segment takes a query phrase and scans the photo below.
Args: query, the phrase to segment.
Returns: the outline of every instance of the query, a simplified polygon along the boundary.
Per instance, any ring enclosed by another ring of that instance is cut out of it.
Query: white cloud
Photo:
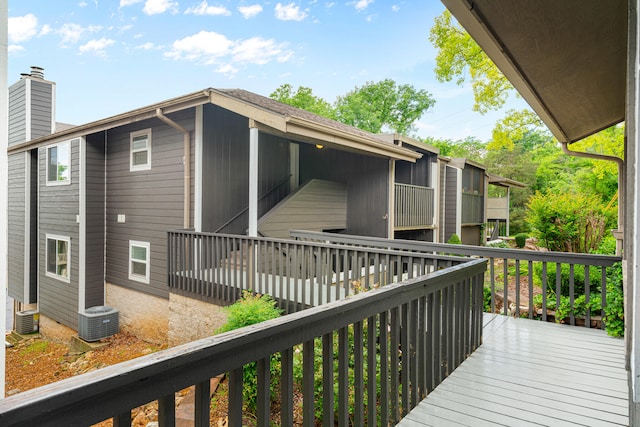
[[[358,0],[354,2],[354,6],[357,11],[361,11],[366,9],[370,4],[374,2],[374,0]]]
[[[185,12],[185,14],[203,15],[222,16],[227,16],[231,15],[231,12],[223,6],[209,6],[207,0],[203,0],[198,6],[188,8]]]
[[[326,8],[333,8],[331,7],[335,6],[336,3],[334,2],[328,2],[325,4]]]
[[[184,59],[194,61],[201,61],[205,63],[214,63],[219,58],[229,54],[233,46],[233,42],[221,34],[214,32],[201,31],[198,33],[175,41],[172,45],[172,50],[164,55],[175,60]]]
[[[150,42],[147,42],[136,47],[136,49],[147,50],[151,50],[156,49],[156,45],[154,43]]]
[[[14,53],[21,52],[25,50],[24,47],[23,47],[19,45],[9,45],[8,48],[8,53]]]
[[[15,42],[17,43],[27,41],[37,34],[37,29],[38,21],[36,16],[32,14],[27,14],[27,15],[16,17],[12,17],[8,18],[8,35],[9,41]]]
[[[143,8],[143,12],[148,15],[162,14],[168,11],[177,12],[178,3],[170,0],[146,0],[145,4]]]
[[[238,7],[238,10],[242,15],[245,19],[248,19],[256,16],[263,11],[263,9],[261,5],[257,4],[249,6],[242,6]]]
[[[47,24],[46,24],[42,26],[38,35],[39,37],[42,36],[49,34],[52,30],[52,28]]]
[[[283,5],[282,3],[278,3],[275,7],[275,15],[277,19],[285,21],[293,20],[297,21],[301,21],[307,17],[307,13],[301,10],[300,11],[300,7],[292,2],[287,5]]]
[[[120,0],[120,8],[133,5],[137,3],[140,3],[144,1],[145,0]]]
[[[289,49],[285,43],[279,43],[272,39],[266,39],[259,37],[233,41],[221,34],[213,32],[202,31],[194,35],[175,41],[172,45],[171,50],[165,53],[165,57],[176,60],[187,60],[210,65],[214,64],[219,65],[216,71],[228,75],[238,72],[238,66],[242,64],[254,64],[263,65],[273,61],[286,62],[293,56],[293,52]]]
[[[77,43],[85,33],[89,33],[98,31],[102,29],[102,26],[91,26],[83,27],[79,24],[69,23],[70,24],[65,24],[57,31],[62,37],[61,43],[64,45]]]
[[[78,48],[80,53],[93,53],[99,56],[105,56],[106,54],[105,49],[110,46],[116,42],[114,40],[105,38],[95,39],[91,40]]]
[[[250,63],[263,65],[274,59],[280,62],[284,62],[291,57],[292,52],[285,49],[285,44],[279,44],[272,39],[264,39],[260,37],[255,37],[238,42],[233,49],[233,61],[241,63]]]
[[[87,6],[89,4],[84,1],[80,1],[78,4],[79,7],[83,8]]]
[[[400,7],[401,6],[393,4],[391,8],[392,12],[398,12],[400,9]]]

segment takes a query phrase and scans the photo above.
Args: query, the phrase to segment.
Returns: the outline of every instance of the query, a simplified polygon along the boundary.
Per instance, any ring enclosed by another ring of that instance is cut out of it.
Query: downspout
[[[620,256],[622,248],[620,243],[622,239],[622,234],[624,230],[624,221],[622,216],[624,211],[623,206],[625,202],[624,197],[624,191],[620,191],[625,188],[623,175],[624,167],[624,160],[618,157],[606,155],[583,152],[571,151],[568,146],[568,142],[561,142],[562,149],[564,153],[571,156],[587,158],[591,159],[616,162],[617,165],[618,173],[618,209],[617,230],[612,231],[617,242],[616,249],[616,254]]]
[[[183,143],[184,145],[183,150],[184,154],[183,158],[184,178],[184,200],[183,229],[190,229],[190,205],[191,201],[190,192],[191,181],[190,172],[190,160],[191,156],[190,141],[190,131],[164,115],[161,108],[156,108],[156,117],[161,120],[178,131],[183,133]]]

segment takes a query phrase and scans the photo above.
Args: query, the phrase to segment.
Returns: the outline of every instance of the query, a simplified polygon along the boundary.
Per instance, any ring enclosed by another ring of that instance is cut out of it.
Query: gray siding
[[[308,144],[300,144],[300,183],[313,179],[320,179],[344,183],[347,187],[347,233],[378,237],[387,237],[388,231],[389,167],[389,161],[385,159],[330,149],[319,150]]]
[[[167,262],[167,230],[183,228],[183,137],[181,133],[156,118],[121,127],[108,131],[106,205],[106,278],[108,282],[157,296],[168,297],[166,270]],[[152,128],[152,139],[151,146],[152,158],[150,170],[130,172],[130,132]],[[150,283],[146,284],[128,279],[129,247],[129,240],[136,240],[150,243]],[[194,152],[193,139],[195,112],[192,108],[168,116],[191,132],[192,153]],[[117,215],[125,215],[125,223],[117,223]]]
[[[8,114],[8,130],[9,134],[8,141],[9,147],[21,143],[26,142],[26,89],[25,80],[21,80],[10,86],[8,97],[8,105],[9,109]]]
[[[456,229],[457,215],[458,215],[456,202],[458,197],[458,188],[457,169],[452,167],[446,166],[445,168],[446,190],[444,197],[444,231],[445,229],[444,242],[445,242],[450,238],[452,234],[457,233]]]
[[[86,140],[86,167],[85,172],[86,204],[85,217],[86,225],[85,248],[86,252],[85,261],[85,308],[104,304],[104,264],[105,220],[105,160],[104,133],[89,135]]]
[[[34,139],[51,134],[52,124],[53,84],[45,81],[31,80],[31,139]]]
[[[425,151],[419,150],[415,150],[421,153],[423,157],[419,159],[414,163],[405,161],[397,161],[395,169],[395,182],[397,183],[421,186],[426,187],[432,187],[431,179],[432,181],[431,171],[434,166],[435,155]]]
[[[8,293],[10,297],[22,302],[26,302],[24,293],[25,267],[25,206],[26,202],[25,191],[25,186],[28,182],[25,165],[27,153],[11,154],[8,159],[8,173],[10,177],[8,188]]]
[[[77,138],[71,142],[71,185],[46,186],[46,146],[39,150],[39,204],[38,209],[39,229],[39,307],[42,314],[77,330],[78,305],[79,227],[76,219],[79,214],[79,148],[80,142]],[[51,277],[46,275],[46,234],[52,234],[69,237],[71,250],[70,271],[70,283]]]

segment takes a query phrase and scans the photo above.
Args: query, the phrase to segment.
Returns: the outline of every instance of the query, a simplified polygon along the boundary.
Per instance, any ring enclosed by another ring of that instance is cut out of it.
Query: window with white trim
[[[151,169],[151,128],[139,131],[133,132],[130,135],[130,171],[148,170]]]
[[[70,238],[66,236],[48,235],[47,233],[46,238],[46,275],[68,282],[70,281]]]
[[[71,174],[71,151],[70,142],[68,141],[49,146],[46,148],[47,158],[47,163],[46,172],[47,176],[46,183],[48,185],[68,185],[71,181],[70,172]]]
[[[130,240],[129,243],[129,279],[148,284],[150,276],[150,243]]]

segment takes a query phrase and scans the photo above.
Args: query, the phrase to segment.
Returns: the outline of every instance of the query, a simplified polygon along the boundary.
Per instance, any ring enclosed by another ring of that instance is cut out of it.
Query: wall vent
[[[37,310],[27,310],[25,311],[20,311],[16,313],[15,327],[15,331],[19,334],[28,334],[38,332],[39,328],[39,314]]]
[[[106,306],[95,306],[85,309],[84,312],[79,312],[78,334],[81,339],[91,342],[106,338],[119,332],[119,310]]]

